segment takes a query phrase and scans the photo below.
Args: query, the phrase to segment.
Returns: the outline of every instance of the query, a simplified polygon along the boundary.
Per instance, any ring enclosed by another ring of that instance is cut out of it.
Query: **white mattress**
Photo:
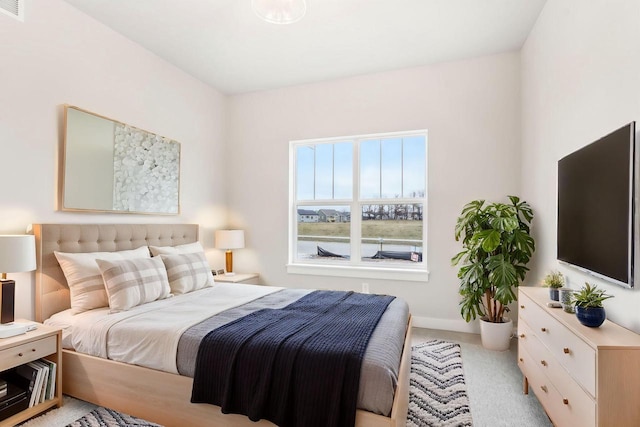
[[[63,347],[91,355],[177,374],[176,358],[179,339],[185,330],[211,316],[254,300],[283,288],[252,285],[240,285],[229,283],[220,283],[213,287],[141,305],[124,312],[110,313],[108,307],[92,310],[74,315],[68,310],[55,314],[43,323],[63,328]]]

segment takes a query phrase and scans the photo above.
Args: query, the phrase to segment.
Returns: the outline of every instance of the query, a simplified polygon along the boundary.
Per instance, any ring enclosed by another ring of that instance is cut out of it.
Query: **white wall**
[[[547,2],[522,51],[522,194],[536,210],[534,232],[538,246],[529,281],[535,285],[549,270],[558,268],[569,277],[571,287],[578,288],[587,280],[597,285],[616,297],[604,303],[609,319],[640,333],[640,289],[629,290],[594,279],[569,268],[561,268],[556,261],[556,198],[557,160],[633,120],[640,121],[640,2],[633,0],[616,1],[596,0],[556,0]]]
[[[472,199],[505,200],[506,194],[517,194],[520,187],[520,70],[518,52],[494,56],[331,81],[230,97],[229,109],[228,171],[230,220],[233,225],[246,229],[248,248],[234,252],[234,266],[237,271],[259,271],[266,282],[273,285],[361,290],[362,279],[287,275],[288,145],[289,140],[420,129],[429,130],[428,213],[428,260],[430,279],[428,283],[369,280],[371,292],[397,295],[408,301],[414,316],[418,316],[420,325],[446,329],[465,330],[467,326],[459,315],[456,270],[450,264],[450,259],[461,247],[453,238],[455,221],[463,205]]]
[[[213,247],[213,230],[226,224],[225,190],[223,169],[226,98],[214,89],[189,76],[60,0],[27,0],[25,23],[0,14],[0,152],[2,171],[0,187],[0,234],[24,233],[28,224],[44,222],[116,222],[120,223],[169,222],[199,223],[204,247]],[[181,216],[159,216],[120,214],[114,215],[61,212],[56,210],[58,168],[63,136],[62,107],[65,102],[182,142],[181,179]],[[8,276],[17,280],[16,317],[33,318],[34,285],[32,272]],[[211,258],[219,257],[219,251],[210,250]]]

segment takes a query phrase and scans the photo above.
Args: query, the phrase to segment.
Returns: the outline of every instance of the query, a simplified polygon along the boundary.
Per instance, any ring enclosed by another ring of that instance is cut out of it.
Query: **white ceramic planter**
[[[509,350],[512,333],[513,323],[510,319],[509,321],[502,323],[494,323],[485,321],[481,319],[480,321],[481,337],[483,347],[490,350],[501,351]]]

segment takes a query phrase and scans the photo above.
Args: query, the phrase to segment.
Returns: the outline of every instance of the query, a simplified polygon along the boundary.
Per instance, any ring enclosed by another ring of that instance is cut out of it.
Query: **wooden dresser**
[[[574,314],[564,312],[561,308],[550,308],[545,305],[549,302],[548,289],[536,287],[520,287],[518,305],[518,364],[524,376],[524,394],[531,388],[556,426],[605,427],[640,426],[640,336],[608,320],[599,328],[590,328],[580,324]]]

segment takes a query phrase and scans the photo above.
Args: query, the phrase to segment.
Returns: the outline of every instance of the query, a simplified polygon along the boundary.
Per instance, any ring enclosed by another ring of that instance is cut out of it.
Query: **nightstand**
[[[62,337],[60,329],[25,320],[18,320],[17,322],[34,324],[36,329],[21,335],[8,338],[0,339],[0,372],[43,358],[56,363],[55,388],[55,393],[52,399],[46,400],[0,421],[0,427],[13,426],[37,415],[55,406],[62,407],[62,353],[61,341]]]
[[[233,275],[226,275],[228,274],[214,276],[214,281],[217,282],[233,283],[250,284],[254,284],[259,285],[259,274],[255,273],[237,273]]]

